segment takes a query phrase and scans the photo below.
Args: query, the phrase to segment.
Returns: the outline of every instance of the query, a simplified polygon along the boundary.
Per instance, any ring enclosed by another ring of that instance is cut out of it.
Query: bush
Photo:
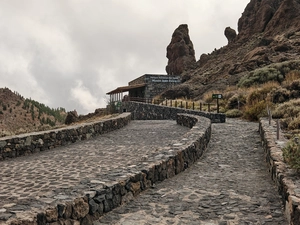
[[[300,168],[300,147],[299,143],[296,143],[299,141],[295,141],[295,139],[294,140],[290,140],[287,144],[287,146],[283,148],[283,155],[284,161],[290,165],[291,167],[291,168],[299,170]],[[298,135],[296,138],[299,138]]]
[[[267,115],[267,110],[266,110],[268,105],[270,105],[271,104],[263,100],[261,101],[256,103],[250,106],[251,105],[247,105],[245,109],[244,116],[244,118],[249,120],[251,121],[255,121],[259,120],[260,117],[266,117]]]
[[[276,118],[281,118],[296,117],[300,115],[300,99],[294,99],[296,100],[291,100],[287,102],[280,104],[276,108],[273,113],[273,117]]]
[[[270,92],[270,96],[271,96],[273,104],[274,103],[282,103],[288,101],[290,97],[290,91],[284,88],[280,87],[276,89],[275,89]]]
[[[228,99],[226,106],[227,109],[231,109],[238,108],[239,104],[240,106],[245,104],[246,102],[246,97],[244,95],[240,94],[236,94],[234,95]]]
[[[243,115],[242,111],[241,111],[237,109],[230,109],[232,110],[228,110],[225,114],[226,114],[226,117],[230,118],[234,118],[241,117]]]
[[[260,68],[253,71],[248,74],[248,75],[241,78],[238,84],[238,87],[248,87],[261,84],[266,83],[270,81],[275,81],[280,83],[283,81],[284,77],[280,72],[280,71],[274,68],[264,67],[265,68]]]

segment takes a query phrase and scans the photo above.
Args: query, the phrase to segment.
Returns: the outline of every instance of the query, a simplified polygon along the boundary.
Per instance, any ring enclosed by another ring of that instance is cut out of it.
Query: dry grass
[[[285,79],[283,83],[284,87],[286,85],[292,84],[291,83],[294,81],[298,79],[300,79],[300,71],[296,70],[292,70],[294,71],[291,71],[287,74],[286,75]]]

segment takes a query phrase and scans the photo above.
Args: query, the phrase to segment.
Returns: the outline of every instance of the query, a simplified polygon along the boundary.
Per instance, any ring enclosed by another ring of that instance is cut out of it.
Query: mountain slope
[[[43,104],[36,101],[30,99],[26,99],[19,94],[14,92],[7,88],[0,88],[0,136],[5,136],[12,135],[29,132],[44,130],[48,129],[52,127],[57,126],[64,124],[64,122],[66,115],[65,109],[61,108],[55,109],[51,109]]]
[[[163,97],[172,98],[186,97],[196,100],[200,99],[206,91],[215,90],[223,90],[232,85],[237,85],[241,78],[245,76],[259,68],[263,68],[269,65],[281,63],[296,60],[300,60],[299,56],[300,52],[300,0],[251,0],[247,6],[238,22],[238,35],[227,45],[209,54],[202,54],[200,58],[193,67],[182,72],[181,75],[185,82],[171,90],[169,90],[162,94]],[[296,67],[292,69],[300,69]]]

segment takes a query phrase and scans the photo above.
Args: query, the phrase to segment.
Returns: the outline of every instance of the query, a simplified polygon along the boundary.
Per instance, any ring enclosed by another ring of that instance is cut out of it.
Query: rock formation
[[[300,4],[299,0],[252,0],[247,6],[244,11],[241,18],[239,19],[238,24],[239,38],[242,39],[248,38],[254,34],[265,32],[265,36],[270,36],[280,32],[280,31],[289,29],[290,28],[299,28],[300,22],[300,16],[299,12],[300,8]]]
[[[172,36],[171,43],[168,45],[167,50],[168,65],[166,67],[166,71],[168,75],[180,75],[186,70],[190,68],[194,65],[196,61],[195,56],[195,52],[194,50],[192,41],[190,39],[189,34],[188,25],[184,24],[182,24],[175,30]]]
[[[72,111],[70,111],[68,112],[65,120],[65,124],[68,125],[74,123],[78,121],[78,115],[76,110]]]
[[[232,42],[235,38],[237,35],[235,30],[229,27],[226,27],[224,33],[226,37],[228,40],[228,44]]]
[[[193,66],[186,69],[182,72],[182,65],[178,71],[178,67],[182,64],[182,58],[189,56],[188,45],[178,44],[185,42],[184,36],[187,35],[187,40],[189,40],[187,26],[183,24],[176,29],[173,35],[172,40],[167,49],[167,55],[169,62],[167,69],[168,74],[177,73],[181,75],[183,84],[179,85],[161,95],[167,98],[171,98],[178,97],[173,93],[180,93],[181,97],[189,97],[195,100],[201,99],[204,94],[212,90],[223,90],[230,86],[234,86],[245,76],[251,72],[259,68],[265,68],[271,65],[277,66],[292,65],[294,61],[299,61],[300,43],[300,0],[251,0],[247,6],[238,22],[238,35],[235,37],[234,31],[229,28],[225,28],[225,34],[228,39],[229,44],[213,51],[208,54],[202,54],[199,60]],[[179,57],[181,47],[186,53],[184,57]],[[287,68],[291,70],[299,70],[300,66],[296,68]],[[184,62],[193,62],[193,58],[192,60]]]

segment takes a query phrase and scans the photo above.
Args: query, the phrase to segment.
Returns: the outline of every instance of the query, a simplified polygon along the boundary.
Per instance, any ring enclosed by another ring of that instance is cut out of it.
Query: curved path
[[[257,123],[250,123],[239,120],[227,119],[227,122],[223,124],[212,124],[212,138],[208,148],[202,159],[182,173],[176,176],[156,185],[155,187],[144,192],[133,201],[107,214],[98,221],[94,225],[107,224],[135,225],[166,224],[225,225],[256,225],[260,224],[271,225],[284,225],[288,224],[284,216],[280,198],[267,170],[264,160],[264,154],[260,142]]]
[[[133,121],[124,128],[84,141],[34,154],[0,162],[0,224],[16,214],[25,211],[25,215],[32,211],[37,211],[41,208],[54,204],[60,201],[67,201],[83,195],[83,192],[94,186],[101,185],[105,185],[109,186],[109,183],[118,179],[122,180],[136,171],[146,155],[159,154],[159,149],[163,149],[190,130],[189,128],[177,125],[175,121],[168,121]]]

